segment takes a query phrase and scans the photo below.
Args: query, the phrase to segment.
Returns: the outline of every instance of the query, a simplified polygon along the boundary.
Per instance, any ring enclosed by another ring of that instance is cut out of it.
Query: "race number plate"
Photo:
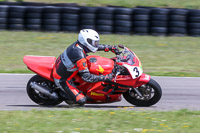
[[[133,79],[140,77],[142,75],[143,71],[140,67],[127,65],[127,64],[122,65],[127,68],[129,72]]]

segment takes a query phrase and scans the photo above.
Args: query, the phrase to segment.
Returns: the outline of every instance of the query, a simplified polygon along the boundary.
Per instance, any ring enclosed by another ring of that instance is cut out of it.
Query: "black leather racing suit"
[[[53,75],[56,85],[62,89],[71,99],[73,101],[81,105],[85,104],[86,100],[86,97],[77,89],[72,80],[73,77],[78,73],[79,73],[83,80],[87,82],[94,82],[103,81],[105,80],[105,76],[103,75],[100,76],[96,75],[90,73],[87,66],[86,57],[89,50],[78,42],[78,40],[71,45],[57,58],[53,71]],[[104,51],[106,52],[110,50],[113,52],[115,51],[113,51],[116,47],[110,45],[106,45],[100,44],[98,48],[98,51]]]

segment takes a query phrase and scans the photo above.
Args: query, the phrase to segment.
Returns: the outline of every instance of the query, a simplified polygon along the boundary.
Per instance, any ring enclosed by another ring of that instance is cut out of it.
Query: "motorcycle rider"
[[[77,104],[82,105],[84,105],[86,101],[86,98],[82,92],[78,90],[73,82],[73,77],[77,74],[79,73],[82,78],[85,82],[94,82],[105,81],[109,81],[113,79],[112,74],[113,73],[106,75],[95,75],[90,73],[87,66],[87,61],[86,59],[87,53],[91,52],[95,53],[97,51],[103,51],[108,52],[110,49],[113,53],[117,54],[119,51],[118,47],[109,45],[99,44],[100,39],[99,34],[95,31],[91,29],[85,29],[81,30],[78,36],[78,40],[71,45],[57,58],[53,71],[53,75],[55,82],[56,85],[70,98],[65,100],[70,100]]]

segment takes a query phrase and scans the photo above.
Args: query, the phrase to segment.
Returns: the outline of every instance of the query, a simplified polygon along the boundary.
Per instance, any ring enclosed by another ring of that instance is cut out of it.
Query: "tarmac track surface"
[[[150,110],[161,111],[176,110],[183,109],[196,110],[200,110],[200,77],[195,78],[193,77],[187,77],[183,78],[175,77],[151,77],[159,83],[162,88],[163,91],[163,95],[160,101],[156,104],[150,107],[136,107],[130,104],[123,99],[121,102],[119,102],[108,104],[87,104],[83,107],[81,108],[88,109],[120,109],[124,108],[132,110]],[[58,110],[62,109],[63,110],[70,109],[71,107],[64,103],[54,107],[43,107],[36,104],[30,100],[26,93],[26,85],[28,81],[33,75],[31,74],[0,74],[0,110],[28,110],[37,109],[44,110],[42,109]]]

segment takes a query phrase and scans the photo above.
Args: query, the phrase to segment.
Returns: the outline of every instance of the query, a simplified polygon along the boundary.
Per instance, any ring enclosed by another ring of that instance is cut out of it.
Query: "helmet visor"
[[[94,43],[93,43],[96,48],[97,46],[97,49],[99,45],[99,41],[94,41]]]
[[[99,44],[99,40],[97,41],[93,40],[88,38],[87,41],[88,43],[94,47],[98,48]]]

